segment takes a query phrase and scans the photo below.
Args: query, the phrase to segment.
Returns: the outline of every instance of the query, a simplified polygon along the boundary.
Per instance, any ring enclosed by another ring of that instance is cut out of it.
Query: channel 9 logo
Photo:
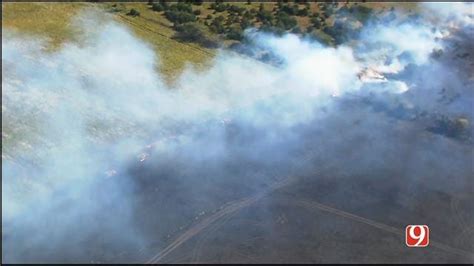
[[[426,225],[408,225],[406,228],[405,237],[406,235],[406,245],[409,247],[424,247],[428,246],[429,242],[429,227]]]

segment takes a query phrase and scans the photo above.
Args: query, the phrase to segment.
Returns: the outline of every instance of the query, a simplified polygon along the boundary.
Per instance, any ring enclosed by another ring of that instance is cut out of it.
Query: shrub
[[[248,11],[246,11],[244,12],[242,17],[245,19],[252,20],[250,19],[254,19],[255,16],[250,12]]]
[[[163,5],[158,3],[154,3],[152,6],[152,10],[155,11],[159,12],[164,10],[164,9]]]
[[[200,24],[192,22],[188,23],[181,24],[176,27],[176,33],[174,37],[179,40],[187,42],[195,42],[200,44],[206,47],[217,47],[217,41],[206,35],[204,30]]]
[[[216,10],[214,11],[216,12],[221,12],[225,11],[228,7],[226,4],[220,3],[213,3],[210,5],[210,9]]]
[[[235,13],[239,15],[242,15],[243,13],[246,9],[242,7],[239,7],[234,5],[230,5],[228,9],[226,9],[230,12]]]
[[[193,11],[193,14],[197,16],[201,14],[201,11],[198,9],[197,9]]]
[[[177,33],[175,36],[176,38],[181,40],[184,41],[188,41],[195,42],[201,40],[204,36],[203,32],[200,29],[195,23],[186,23],[184,24],[178,25],[176,28]]]
[[[220,16],[214,19],[209,27],[212,32],[220,34],[225,32],[225,29],[223,23],[224,17]]]
[[[349,36],[349,34],[348,30],[343,23],[339,22],[337,22],[331,27],[327,27],[323,29],[324,32],[329,35],[334,39],[336,44],[340,44],[348,40]]]
[[[364,6],[357,6],[355,7],[351,7],[349,10],[356,18],[357,19],[363,23],[364,23],[369,19],[372,14],[372,9]]]
[[[226,35],[226,36],[228,39],[237,40],[239,41],[243,39],[243,30],[239,27],[231,27],[229,31]]]
[[[117,6],[117,4],[116,4],[112,5],[111,13],[112,12],[122,12],[124,10],[122,6]]]
[[[312,24],[315,28],[320,29],[322,25],[321,24],[320,19],[316,17],[312,17],[314,18],[310,18],[312,19],[310,20]]]
[[[286,32],[281,28],[272,26],[268,24],[265,24],[260,27],[260,31],[272,33],[280,36],[284,34]]]
[[[296,26],[290,31],[293,33],[298,34],[302,32],[300,27]]]
[[[298,11],[298,6],[296,5],[291,6],[287,4],[286,5],[282,5],[280,9],[280,11],[285,13],[289,15],[296,15]]]
[[[309,9],[305,8],[304,9],[300,9],[297,11],[297,15],[300,16],[308,16],[309,12]]]
[[[308,37],[313,40],[320,42],[321,44],[328,45],[332,45],[333,43],[331,36],[328,35],[321,32],[315,31],[312,32],[307,34]]]
[[[225,23],[226,26],[229,26],[233,24],[233,18],[232,17],[228,17]]]
[[[138,16],[140,16],[140,12],[134,9],[131,9],[127,14],[127,15],[135,17]]]
[[[297,24],[297,22],[295,18],[288,15],[288,14],[282,12],[278,14],[277,19],[277,26],[285,30],[288,30],[296,26]]]
[[[330,6],[326,8],[325,13],[326,17],[330,17],[333,13],[334,15],[335,10],[334,12],[334,9]]]
[[[257,14],[257,17],[260,21],[264,23],[267,22],[271,24],[271,23],[273,19],[273,15],[270,11],[264,10],[259,10]]]
[[[167,2],[165,1],[167,0],[159,0],[159,4],[161,4],[163,8],[164,11],[165,9],[165,11],[169,9],[169,6]]]
[[[252,24],[250,20],[245,18],[242,19],[240,24],[242,29],[245,29],[251,26]]]
[[[238,17],[237,15],[232,17],[232,22],[235,23],[239,23],[240,21],[239,15]]]
[[[194,14],[180,11],[166,11],[165,14],[166,18],[170,21],[176,24],[180,24],[189,22],[193,22],[197,19],[196,18]]]
[[[189,4],[184,3],[182,2],[178,2],[180,3],[170,5],[169,8],[170,11],[179,11],[188,13],[192,13],[192,6]]]

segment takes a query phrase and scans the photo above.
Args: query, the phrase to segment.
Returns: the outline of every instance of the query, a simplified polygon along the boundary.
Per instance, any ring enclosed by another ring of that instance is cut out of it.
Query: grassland
[[[167,82],[171,83],[176,79],[187,64],[191,65],[198,69],[207,69],[218,50],[203,47],[196,43],[179,41],[173,38],[176,33],[172,23],[166,18],[163,11],[159,12],[153,11],[148,3],[36,3],[2,3],[2,30],[11,30],[28,35],[48,39],[47,51],[54,51],[58,49],[66,42],[80,41],[81,30],[74,23],[74,18],[86,10],[95,10],[98,16],[108,17],[129,28],[137,37],[150,44],[158,56],[157,70],[161,73]],[[2,131],[10,137],[2,138],[3,142],[2,151],[10,150],[23,140],[23,133],[28,132],[34,135],[34,123],[25,123],[25,127],[9,128],[2,127]],[[407,14],[414,14],[417,9],[417,3],[359,3],[357,4],[369,7],[379,13],[394,8]],[[217,12],[211,8],[211,3],[207,2],[200,5],[192,5],[193,11],[199,10],[198,23],[204,24],[208,15],[215,17],[222,16],[227,19],[230,15],[229,11]],[[311,23],[309,16],[294,16],[301,30],[305,32]],[[249,10],[253,9],[258,10],[261,3],[252,2],[250,5],[245,2],[225,2]],[[264,3],[264,9],[275,13],[277,3]],[[321,30],[317,30],[316,34],[329,43],[331,37]],[[319,12],[319,6],[316,2],[309,5],[311,13]],[[218,37],[224,47],[236,41]],[[127,14],[132,8],[140,12],[140,16],[128,16]],[[327,18],[327,24],[331,26],[331,18]],[[254,25],[258,26],[259,22],[255,20]],[[213,34],[209,30],[208,34]]]
[[[62,43],[76,40],[78,35],[78,30],[72,24],[72,18],[85,9],[99,8],[106,12],[113,14],[113,18],[131,29],[138,37],[151,44],[154,49],[159,56],[159,71],[163,74],[167,81],[172,81],[181,71],[186,64],[191,64],[198,68],[203,68],[214,57],[215,51],[210,49],[203,48],[196,44],[184,43],[179,42],[171,38],[174,32],[170,24],[164,17],[158,16],[151,11],[146,4],[142,3],[119,4],[123,7],[123,11],[113,12],[112,3],[95,4],[91,3],[2,3],[2,28],[49,39],[50,50],[58,49]],[[135,8],[141,11],[142,15],[138,17],[133,17],[127,16],[125,11],[131,8]]]
[[[85,9],[97,9],[112,15],[112,18],[130,28],[140,38],[152,45],[155,51],[159,56],[159,70],[169,82],[173,81],[182,70],[186,64],[190,64],[199,69],[205,69],[217,51],[209,49],[194,43],[181,42],[173,39],[175,31],[171,22],[166,19],[163,12],[154,12],[147,3],[2,3],[2,29],[13,29],[19,32],[47,38],[50,44],[49,49],[54,50],[59,48],[64,42],[77,40],[79,33],[77,27],[72,26],[71,19]],[[414,11],[417,7],[417,3],[357,3],[377,10],[382,12],[393,7],[405,11]],[[207,2],[200,5],[193,5],[193,10],[200,10],[201,14],[197,16],[199,23],[203,23],[207,15],[221,15],[226,18],[229,14],[227,11],[216,13],[210,7],[211,3]],[[304,32],[310,24],[310,18],[296,16],[297,24]],[[247,9],[258,9],[260,4],[255,2],[248,4],[244,2],[226,2]],[[140,12],[140,16],[133,17],[126,15],[132,8]],[[264,4],[264,8],[270,11],[275,9],[276,2]],[[318,3],[310,3],[310,12],[317,12],[319,8]],[[321,38],[329,40],[331,38],[321,31],[315,31]],[[222,39],[222,43],[225,47],[234,41]],[[331,24],[330,19],[327,24]]]
[[[46,37],[50,39],[51,47],[56,48],[62,43],[66,41],[73,40],[75,31],[69,24],[71,18],[77,14],[82,9],[91,5],[92,4],[80,3],[2,3],[2,29],[14,29],[19,32],[36,36]]]

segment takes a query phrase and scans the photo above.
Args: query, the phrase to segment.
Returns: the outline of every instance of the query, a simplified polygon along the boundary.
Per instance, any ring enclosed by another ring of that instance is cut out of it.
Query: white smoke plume
[[[306,141],[312,140],[331,161],[361,173],[372,166],[383,168],[389,160],[392,168],[403,163],[398,156],[411,147],[404,142],[414,131],[402,132],[397,128],[393,129],[381,114],[373,114],[365,107],[345,112],[340,104],[352,95],[372,95],[389,103],[400,101],[407,105],[419,104],[422,109],[430,104],[411,98],[412,80],[398,75],[411,66],[427,66],[433,63],[430,53],[443,47],[439,32],[431,30],[431,24],[419,25],[408,22],[397,26],[372,26],[362,32],[360,44],[329,47],[288,34],[282,37],[258,34],[254,37],[256,42],[276,55],[283,63],[277,66],[267,64],[224,50],[220,51],[210,68],[204,72],[188,67],[173,85],[167,85],[155,70],[157,59],[149,45],[139,40],[125,27],[114,22],[107,22],[92,31],[86,25],[82,29],[86,38],[79,43],[66,43],[57,52],[44,52],[44,42],[15,32],[4,32],[2,39],[2,142],[8,143],[2,150],[2,220],[3,260],[10,262],[44,261],[49,262],[89,262],[92,257],[117,262],[117,256],[97,254],[84,243],[98,243],[114,254],[127,250],[138,250],[153,242],[152,237],[140,230],[137,206],[141,186],[129,169],[146,161],[153,161],[157,169],[172,169],[158,178],[175,178],[177,188],[176,197],[191,198],[197,202],[213,199],[191,189],[184,180],[210,186],[238,182],[242,169],[229,171],[229,159],[239,169],[237,161],[253,162],[257,167],[280,168],[294,150],[301,149]],[[440,137],[439,143],[432,146],[422,141],[416,146],[427,161],[438,152],[451,152],[451,157],[439,166],[455,165],[459,175],[466,176],[471,152]],[[361,160],[358,166],[349,163],[355,155],[341,158],[340,151],[353,146]],[[258,175],[246,181],[250,191],[258,191],[257,184],[271,182]],[[373,148],[355,144],[358,134],[376,141]],[[347,127],[355,118],[364,120],[358,128]],[[473,99],[468,97],[467,102],[460,103],[462,112]],[[191,176],[195,179],[184,179],[179,176]],[[447,167],[440,172],[446,173],[451,167]]]
[[[469,27],[474,25],[474,4],[471,2],[432,2],[430,3],[423,3],[425,14],[424,14],[428,19],[437,20],[442,23],[438,24],[443,26],[441,27],[449,27],[454,28],[465,27]]]

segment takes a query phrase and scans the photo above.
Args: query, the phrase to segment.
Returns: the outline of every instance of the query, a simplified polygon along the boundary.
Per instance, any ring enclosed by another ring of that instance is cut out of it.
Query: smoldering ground
[[[43,41],[8,31],[2,38],[2,261],[7,262],[144,262],[157,257],[160,261],[297,262],[472,262],[472,238],[462,236],[472,234],[474,214],[466,203],[472,201],[473,179],[472,121],[473,117],[472,26],[455,10],[445,17],[455,24],[438,25],[427,19],[423,23],[395,22],[386,25],[374,23],[360,32],[360,43],[332,48],[291,35],[278,37],[258,33],[252,37],[257,45],[271,51],[280,62],[276,66],[221,50],[210,68],[204,72],[188,67],[174,85],[166,85],[155,70],[156,55],[124,27],[111,22],[93,30],[83,24],[84,38],[78,43],[67,43],[57,52],[45,52]],[[311,215],[301,209],[301,200],[319,202],[401,229],[408,223],[426,223],[433,227],[433,240],[442,243],[419,253],[402,249],[403,239],[381,234],[377,228],[361,228],[356,222]],[[239,208],[240,200],[263,194],[259,201]],[[234,212],[215,217],[227,206],[236,206]],[[272,185],[283,180],[293,182],[273,191]],[[194,236],[185,241],[176,241],[186,234]],[[90,17],[85,15],[80,23],[90,23]],[[247,257],[233,255],[233,251],[246,253]],[[376,245],[381,237],[386,245]],[[442,56],[433,56],[440,48]],[[286,228],[279,223],[286,220]]]

